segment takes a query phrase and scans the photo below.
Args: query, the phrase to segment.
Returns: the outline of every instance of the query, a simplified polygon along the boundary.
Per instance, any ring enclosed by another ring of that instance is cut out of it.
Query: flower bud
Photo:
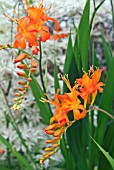
[[[25,85],[25,81],[24,83],[21,79],[19,82],[18,80],[18,84],[21,85]]]
[[[19,101],[21,99],[19,98],[15,98],[14,101],[15,102]]]
[[[52,148],[45,148],[44,151],[47,152],[52,151],[54,149]]]
[[[53,130],[48,130],[44,132],[48,133],[46,134],[53,135],[55,131]]]
[[[17,57],[14,61],[14,63],[20,62],[26,58],[27,54],[25,53],[20,54],[22,55],[17,56]]]
[[[38,47],[34,45],[33,47],[32,45],[31,51],[32,49],[32,54],[38,55],[39,50],[40,51]]]
[[[24,87],[28,89],[29,87],[27,83]]]
[[[35,72],[36,70],[36,68],[31,68],[30,71],[31,74]]]
[[[26,90],[21,91],[24,93],[22,94],[26,94]]]
[[[54,143],[52,147],[55,148],[59,146],[59,144],[57,142],[55,145]]]
[[[17,68],[24,69],[28,69],[27,65],[25,64],[19,64],[18,63]]]
[[[17,72],[17,75],[25,78],[29,78],[28,77],[24,72]]]
[[[46,140],[46,144],[56,143],[55,142],[57,141],[55,140]]]
[[[34,60],[32,60],[32,64],[31,62],[32,67],[37,68],[38,66],[37,62]]]
[[[27,79],[29,83],[30,82],[32,81],[32,78],[29,78]]]
[[[54,134],[55,137],[59,137],[61,134],[62,132],[63,134],[63,130],[61,129],[59,129],[55,131]]]
[[[21,94],[20,93],[16,93],[15,96],[21,96]]]
[[[58,123],[55,123],[50,125],[44,129],[45,131],[50,130],[52,130],[56,128],[57,126],[58,128]]]
[[[42,164],[43,163],[45,159],[44,158],[40,158],[40,164]]]
[[[20,91],[23,91],[24,89],[25,88],[18,87],[19,92]]]

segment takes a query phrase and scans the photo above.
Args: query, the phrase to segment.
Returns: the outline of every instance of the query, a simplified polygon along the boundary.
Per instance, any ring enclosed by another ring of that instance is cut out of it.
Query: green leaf
[[[114,58],[112,58],[112,61],[108,71],[107,77],[104,89],[104,91],[101,98],[101,102],[99,107],[109,112],[111,112],[112,104],[113,97],[114,93],[114,77],[113,79],[114,71]],[[99,112],[98,127],[96,134],[97,136],[97,141],[101,144],[102,141],[106,130],[108,119],[109,121],[109,117],[106,115],[105,115],[101,112]]]
[[[64,67],[64,74],[68,74],[70,66],[71,66],[71,62],[73,54],[73,50],[72,43],[71,35],[70,33],[69,38],[68,45],[67,46],[66,57]]]
[[[73,55],[73,49],[72,44],[71,33],[69,36],[69,39],[67,47],[66,55],[64,67],[64,73],[62,74],[66,75],[64,74],[69,74],[69,70],[71,66],[72,59]],[[66,85],[64,82],[63,87],[63,91],[65,92],[67,90]]]
[[[110,64],[112,60],[112,58],[109,47],[108,47],[107,43],[103,34],[103,31],[101,29],[102,40],[104,52],[106,60],[106,63],[109,69],[110,65]]]
[[[114,139],[113,135],[114,129],[114,121],[111,122],[111,120],[108,126],[107,130],[105,134],[105,137],[103,143],[103,148],[105,148],[105,150],[109,150],[108,151],[113,158],[114,158]],[[102,155],[101,154],[103,153],[101,153],[99,159],[100,157],[99,162],[99,169],[105,169],[112,170],[110,165],[108,161],[105,161],[105,157]],[[103,165],[102,163],[103,161]]]
[[[70,149],[66,147],[66,144],[64,136],[63,136],[60,143],[61,151],[65,159],[66,169],[67,170],[69,170],[72,166],[72,170],[75,170],[76,168],[76,163],[72,154],[70,150],[68,150]]]
[[[23,170],[26,169],[27,167],[27,170],[33,170],[33,169],[30,165],[28,161],[26,160],[24,156],[23,156],[13,148],[13,147],[1,134],[0,136],[0,141],[10,149],[16,157],[18,159],[19,163]],[[23,169],[23,168],[24,168],[25,169]]]
[[[74,55],[77,68],[78,74],[79,75],[81,76],[82,68],[81,57],[80,56],[78,42],[78,35],[77,35],[75,40],[74,47]]]
[[[107,159],[114,170],[114,160],[109,154],[109,153],[104,150],[92,137],[91,138],[97,146]]]
[[[114,58],[112,58],[112,61],[109,68],[106,81],[104,89],[104,93],[103,91],[101,98],[101,101],[99,101],[99,107],[109,112],[110,114],[112,110],[112,104],[114,92],[114,77],[113,79],[114,71]],[[103,143],[103,140],[106,132],[108,120],[109,120],[109,117],[105,114],[99,111],[98,114],[98,125],[95,132],[94,137],[100,145]],[[94,162],[98,161],[98,157],[99,153],[97,148],[93,147],[94,158]]]
[[[49,121],[52,115],[51,109],[50,108],[48,104],[46,103],[44,103],[40,101],[41,97],[45,98],[44,94],[40,86],[37,81],[33,75],[31,75],[32,81],[30,84],[31,89],[33,94],[35,98],[35,100],[40,110],[40,113],[43,119],[46,124],[49,124]]]
[[[92,65],[96,67],[99,67],[98,57],[97,59],[95,49],[94,47],[94,43],[92,43]]]
[[[78,30],[78,45],[81,57],[83,69],[86,71],[88,70],[88,50],[89,36],[90,38],[89,31],[89,23],[90,7],[90,0],[87,0],[82,16],[80,22]]]
[[[85,132],[86,131],[86,127],[84,125],[84,120],[82,120],[75,122],[69,129],[68,127],[67,134],[67,138],[70,149],[72,154],[73,154],[78,170],[83,170],[81,169],[87,170],[87,166],[85,156],[86,153],[87,155],[87,151],[85,152],[86,143],[87,135]]]

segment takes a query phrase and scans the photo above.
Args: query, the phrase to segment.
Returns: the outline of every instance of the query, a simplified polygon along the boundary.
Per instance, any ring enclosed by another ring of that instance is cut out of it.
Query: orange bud
[[[17,68],[24,69],[28,69],[27,65],[25,64],[19,64],[18,63]]]
[[[31,49],[33,54],[38,55],[39,50],[40,51],[37,46],[34,45],[34,47],[33,45]]]
[[[19,91],[23,91],[25,89],[20,87],[18,89]]]
[[[61,135],[62,132],[63,134],[63,130],[61,129],[59,129],[54,132],[54,136],[57,137]]]
[[[28,76],[23,72],[17,72],[17,75],[23,77],[28,78]]]
[[[21,79],[18,83],[20,85],[25,85],[25,81],[24,83]]]
[[[57,142],[55,145],[54,143],[52,147],[55,148],[59,146],[59,144]]]
[[[46,134],[53,135],[55,131],[53,130],[48,130],[44,132],[48,133]]]
[[[21,96],[22,99],[24,99],[24,96]]]
[[[50,130],[52,130],[56,128],[57,126],[58,128],[58,123],[54,123],[56,124],[52,124],[47,127],[44,129],[45,131]]]
[[[20,98],[16,98],[15,97],[14,102],[18,102],[16,101],[20,100]]]
[[[31,62],[32,67],[37,68],[38,66],[37,62],[34,60],[32,60],[32,64]]]
[[[49,144],[57,142],[54,140],[46,140],[46,144]]]
[[[14,63],[20,62],[21,61],[25,59],[27,55],[26,53],[23,53],[17,57],[14,61]]]
[[[29,83],[30,82],[32,81],[32,78],[29,78],[27,79]]]
[[[42,164],[43,163],[45,159],[44,158],[40,158],[40,164]]]
[[[52,148],[45,148],[44,151],[47,152],[52,151],[54,149]]]
[[[53,138],[55,139],[54,140],[56,141],[60,139],[60,137],[58,136]]]
[[[21,94],[20,93],[16,93],[15,96],[21,96]]]
[[[23,94],[26,94],[26,90],[23,90]]]
[[[47,154],[43,154],[43,155],[45,159],[49,158],[49,155]]]
[[[27,84],[23,87],[28,88],[29,86]]]
[[[36,68],[31,68],[30,71],[31,74],[35,72],[36,70]]]
[[[47,154],[50,156],[54,154],[54,151],[51,152]]]

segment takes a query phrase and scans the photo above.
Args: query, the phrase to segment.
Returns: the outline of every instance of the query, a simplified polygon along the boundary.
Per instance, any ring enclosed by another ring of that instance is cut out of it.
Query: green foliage
[[[31,89],[33,94],[35,98],[35,100],[40,110],[40,113],[43,119],[46,124],[49,124],[49,121],[52,115],[51,112],[49,105],[47,103],[43,103],[40,101],[41,97],[45,98],[44,94],[40,86],[34,76],[30,76],[32,77],[32,82],[30,84]]]
[[[114,170],[114,160],[109,154],[109,153],[104,150],[93,138],[92,139],[97,146],[107,159]],[[106,168],[106,167],[105,166],[105,168]]]
[[[12,145],[1,135],[0,136],[0,141],[4,143],[3,144],[7,146],[13,153],[18,160],[19,162],[20,167],[21,165],[22,170],[33,170],[33,169],[27,159],[14,149]]]
[[[108,169],[106,170],[114,169],[114,140],[113,136],[114,128],[114,121],[110,119],[107,115],[97,110],[96,120],[97,122],[95,126],[95,113],[93,110],[86,114],[85,118],[74,123],[67,129],[66,133],[62,138],[60,144],[61,152],[64,158],[65,162],[60,167],[66,170],[72,169],[73,170],[92,170],[96,168],[103,170]],[[80,21],[79,26],[76,33],[74,44],[73,45],[72,36],[71,32],[69,35],[63,74],[68,74],[69,79],[71,83],[71,86],[73,86],[76,79],[82,76],[82,70],[87,71],[91,65],[101,67],[97,57],[93,40],[92,41],[90,35],[93,25],[93,21],[97,11],[101,6],[103,4],[104,0],[96,7],[94,2],[94,11],[90,22],[90,0],[87,0]],[[112,56],[112,52],[109,47],[109,44],[106,40],[102,30],[101,32],[102,42],[106,62],[106,66],[108,66],[108,71],[102,72],[101,80],[105,83],[104,92],[97,97],[95,104],[99,107],[107,111],[112,115],[114,111],[113,105],[114,93],[114,57]],[[42,54],[40,54],[40,73],[42,85],[41,87],[34,75],[31,75],[32,81],[30,84],[31,89],[41,115],[44,124],[48,125],[52,116],[52,111],[49,104],[41,102],[41,98],[46,98],[44,94],[45,86],[42,89],[43,84],[42,63],[41,64]],[[37,164],[34,160],[20,132],[11,116],[8,116],[11,118],[9,120],[12,124],[18,135],[20,139],[22,144],[26,149],[28,156],[24,157],[21,153],[17,152],[9,142],[0,134],[0,141],[7,147],[8,147],[17,159],[22,170],[30,170],[37,169]],[[55,93],[59,87],[60,88],[58,76],[58,68],[55,59],[54,61],[54,87]],[[63,93],[69,92],[65,83],[63,85]],[[6,170],[5,166],[0,165],[0,169]],[[30,164],[30,162],[34,163],[34,169]],[[29,2],[31,3],[34,1],[30,0]],[[56,166],[55,169],[60,166],[59,165]],[[40,45],[40,52],[41,50],[41,43]],[[88,137],[91,136],[92,140]],[[89,54],[89,50],[92,52]]]
[[[90,0],[87,0],[82,16],[80,22],[78,30],[78,36],[77,34],[78,38],[78,43],[79,51],[81,58],[82,65],[84,70],[87,71],[88,69],[88,51],[89,35],[89,28],[90,30],[89,26],[89,22],[90,8]],[[86,24],[86,28],[85,26]]]

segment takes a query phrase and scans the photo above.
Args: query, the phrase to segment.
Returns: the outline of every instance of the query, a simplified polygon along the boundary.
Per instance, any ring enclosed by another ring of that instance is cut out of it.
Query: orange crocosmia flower
[[[22,17],[18,23],[17,31],[18,33],[15,37],[14,47],[16,48],[21,47],[19,48],[25,49],[26,47],[26,40],[28,41],[29,45],[29,46],[33,46],[34,45],[38,46],[38,43],[36,35],[37,31],[36,27],[32,24],[31,23],[29,18],[27,17],[23,17],[23,19]]]
[[[54,101],[45,99],[43,98],[41,98],[41,102],[42,101],[55,105],[56,109],[55,107],[55,111],[54,116],[50,119],[50,123],[51,125],[54,121],[59,122],[57,123],[61,126],[63,126],[63,124],[65,124],[69,122],[68,117],[66,113],[62,111],[61,104],[59,98],[59,94],[58,94],[60,90],[59,88],[57,91],[57,92],[54,97]]]
[[[78,86],[76,85],[74,85],[73,89],[70,84],[70,82],[68,78],[68,75],[66,75],[62,77],[63,81],[65,82],[67,86],[70,91],[69,93],[65,93],[62,97],[62,95],[59,95],[59,99],[61,100],[62,107],[61,105],[62,109],[62,111],[66,113],[67,113],[72,110],[73,110],[74,118],[76,120],[78,120],[85,117],[86,116],[86,112],[84,107],[81,103],[81,102],[78,98],[78,97],[80,94],[80,92],[76,90]]]
[[[93,69],[90,69],[89,76],[88,73],[83,73],[85,74],[81,77],[83,78],[77,79],[76,78],[76,82],[79,83],[77,84],[83,87],[80,87],[81,96],[84,100],[84,108],[86,108],[87,101],[89,105],[91,102],[91,106],[94,103],[97,93],[98,90],[101,94],[103,91],[104,90],[100,87],[105,85],[101,82],[99,82],[99,81],[101,74],[102,70],[101,69],[97,69],[95,72]],[[90,103],[90,94],[92,94],[92,100]],[[92,75],[91,73],[92,71]]]
[[[50,34],[49,29],[46,25],[45,27],[45,22],[49,20],[52,20],[55,24],[55,28],[53,28],[57,31],[59,29],[59,25],[58,21],[54,18],[49,17],[47,14],[45,14],[46,7],[45,9],[41,3],[40,3],[38,7],[29,7],[26,12],[27,12],[29,17],[31,20],[31,21],[35,26],[37,30],[37,31],[40,35],[40,40],[44,42],[50,38]]]
[[[72,110],[73,110],[74,119],[77,120],[78,120],[86,116],[86,112],[83,105],[82,106],[80,99],[79,101],[78,97],[80,93],[77,91],[75,85],[72,89],[72,91],[68,93],[66,93],[62,96],[63,95],[59,95],[59,99],[61,100],[62,107],[62,111],[66,113],[67,113]]]
[[[58,22],[55,18],[49,17],[46,13],[45,15],[45,10],[47,10],[47,8],[44,8],[42,3],[40,3],[38,7],[29,7],[26,12],[27,12],[29,17],[33,19],[32,20],[37,24],[40,25],[44,25],[44,22],[50,20],[52,20],[55,24],[55,28],[54,28],[56,32],[59,28],[59,23]]]
[[[98,90],[101,94],[103,92],[103,88],[100,86],[104,86],[105,84],[101,82],[99,82],[101,75],[102,70],[100,69],[98,69],[94,72],[93,73],[91,76],[92,78],[92,85],[93,89],[92,94],[92,100],[91,105],[94,103],[97,93]]]

